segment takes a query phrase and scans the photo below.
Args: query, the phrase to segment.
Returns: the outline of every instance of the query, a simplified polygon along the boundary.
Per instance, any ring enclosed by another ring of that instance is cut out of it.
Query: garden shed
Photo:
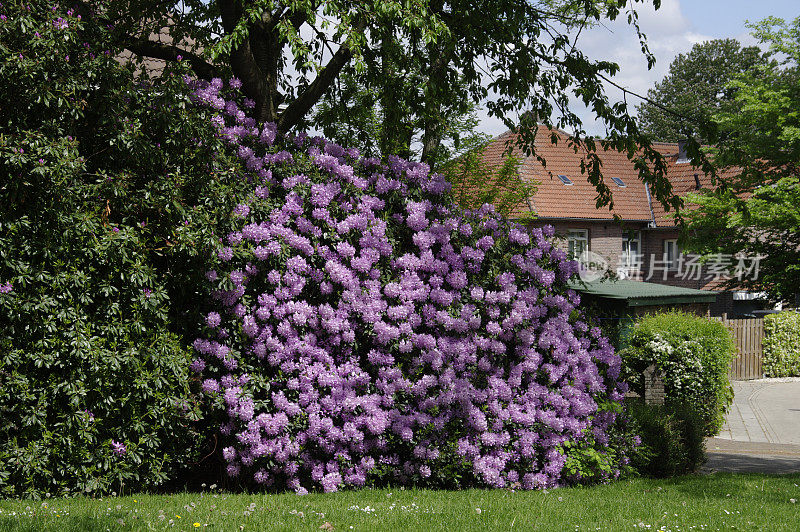
[[[638,317],[673,310],[681,311],[702,316],[710,316],[710,308],[717,296],[716,292],[639,281],[620,279],[604,279],[590,282],[572,281],[570,286],[581,294],[582,305],[591,309],[592,313],[599,319],[601,327],[617,349],[624,347],[627,330]]]
[[[607,312],[612,312],[618,315],[627,315],[632,316],[648,314],[669,309],[683,311],[701,315],[708,315],[711,303],[715,301],[717,294],[711,291],[693,289],[648,282],[620,279],[616,280],[606,279],[587,283],[579,281],[571,283],[573,289],[581,293],[584,303],[595,303]]]

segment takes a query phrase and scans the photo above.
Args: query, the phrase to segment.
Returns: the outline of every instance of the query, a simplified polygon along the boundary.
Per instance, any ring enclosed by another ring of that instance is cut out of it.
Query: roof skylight
[[[621,178],[617,177],[611,177],[612,181],[620,187],[626,187],[625,183],[623,182]]]
[[[558,175],[558,177],[562,182],[565,185],[573,185],[573,182],[565,175]]]

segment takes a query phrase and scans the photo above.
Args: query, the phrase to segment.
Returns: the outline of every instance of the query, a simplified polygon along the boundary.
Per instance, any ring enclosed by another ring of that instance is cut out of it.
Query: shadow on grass
[[[15,518],[5,517],[0,517],[0,531],[27,532],[51,531],[66,532],[78,531],[97,532],[112,530],[132,530],[136,529],[135,525],[120,517],[107,516],[101,517],[87,515],[80,515],[76,516],[65,516],[59,517],[49,516],[45,518],[39,517],[19,517]],[[124,524],[120,523],[119,519],[123,519]]]

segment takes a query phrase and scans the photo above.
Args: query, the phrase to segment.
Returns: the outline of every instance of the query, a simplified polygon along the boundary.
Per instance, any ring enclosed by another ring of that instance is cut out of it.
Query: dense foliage
[[[693,406],[677,403],[665,406],[632,402],[627,402],[626,407],[631,419],[632,428],[641,439],[641,444],[631,458],[631,464],[639,475],[661,478],[696,472],[705,461],[705,432],[704,421]]]
[[[736,78],[728,87],[735,90],[735,109],[721,111],[714,115],[719,140],[712,154],[724,178],[719,188],[689,198],[697,207],[688,218],[685,247],[689,250],[709,255],[734,256],[728,261],[731,287],[766,292],[771,300],[794,303],[800,292],[800,212],[797,207],[800,200],[800,187],[797,177],[800,166],[800,79],[800,16],[791,22],[770,18],[752,26],[756,38],[769,48],[770,61]],[[742,264],[735,256],[740,254],[753,258],[761,255],[757,270],[742,269]]]
[[[11,496],[99,492],[158,485],[195,459],[196,448],[205,440],[191,429],[198,412],[188,368],[192,351],[184,334],[197,326],[197,305],[206,298],[200,282],[208,250],[216,243],[212,234],[217,206],[225,211],[224,177],[231,167],[203,116],[191,103],[181,76],[166,76],[154,85],[135,84],[132,73],[117,64],[105,29],[88,23],[71,10],[47,2],[3,2],[0,12],[0,188],[0,495]]]
[[[448,183],[423,164],[390,157],[386,164],[320,139],[301,135],[283,140],[272,123],[257,128],[236,106],[237,79],[227,87],[217,80],[199,85],[196,99],[221,113],[213,119],[251,172],[250,196],[233,210],[236,220],[218,251],[216,267],[208,272],[218,301],[206,317],[206,336],[194,342],[199,356],[192,366],[202,377],[204,391],[225,416],[221,426],[229,475],[248,483],[287,486],[300,492],[320,487],[326,491],[375,482],[414,483],[437,486],[520,486],[529,490],[587,477],[596,480],[615,476],[626,460],[622,433],[614,429],[624,388],[616,382],[621,362],[599,330],[588,325],[576,307],[580,298],[565,285],[577,267],[547,240],[553,228],[529,232],[500,218],[487,206],[478,211],[461,211],[447,202]]]
[[[471,104],[484,105],[491,116],[518,130],[526,152],[534,152],[535,121],[521,119],[528,110],[553,125],[575,134],[569,141],[583,155],[587,178],[598,190],[598,207],[612,204],[611,190],[602,176],[601,153],[610,149],[624,153],[633,161],[655,198],[675,209],[681,205],[666,176],[666,159],[640,130],[625,101],[614,101],[606,88],[620,67],[612,60],[590,58],[579,38],[587,26],[625,20],[631,32],[636,32],[649,67],[656,62],[638,25],[636,7],[648,3],[659,9],[662,0],[507,0],[486,2],[427,0],[407,2],[397,0],[319,1],[159,0],[80,2],[85,14],[112,25],[116,41],[140,58],[158,58],[170,62],[183,58],[201,79],[235,75],[243,82],[243,91],[256,104],[246,113],[260,122],[274,121],[281,132],[301,130],[308,126],[341,132],[349,139],[380,147],[379,156],[407,155],[419,140],[421,161],[431,164],[442,159],[442,146],[452,135],[451,125],[468,116]],[[582,117],[572,109],[575,99],[583,103],[605,127],[607,134],[603,140],[589,138]],[[692,138],[689,152],[697,164],[711,169]],[[328,112],[312,123],[308,119],[321,101],[326,100]]]
[[[729,367],[736,348],[730,333],[721,322],[679,312],[670,312],[645,317],[637,321],[626,337],[628,346],[620,352],[623,362],[623,375],[633,388],[643,396],[641,375],[646,368],[654,364],[663,381],[668,405],[684,404],[693,407],[702,421],[703,429],[709,436],[717,434],[722,425],[725,412],[733,398],[728,376]]]
[[[485,208],[464,213],[451,205],[446,181],[423,165],[392,157],[383,162],[305,135],[284,138],[274,123],[260,125],[245,112],[257,104],[237,93],[242,83],[234,77],[226,89],[219,79],[187,89],[186,65],[178,63],[157,80],[139,79],[116,62],[113,30],[58,4],[33,1],[0,6],[0,98],[13,104],[0,107],[0,490],[6,497],[108,492],[161,485],[214,450],[226,460],[229,475],[250,483],[331,490],[374,482],[537,487],[614,478],[625,466],[629,444],[620,414],[619,358],[597,328],[590,327],[577,309],[578,296],[564,284],[577,267],[549,242],[550,229],[528,233]],[[205,317],[205,338],[194,341],[195,361],[188,347],[197,335],[200,306],[216,301]],[[204,430],[195,422],[205,413],[222,416],[221,432]],[[220,439],[226,446],[199,450],[203,443]]]
[[[800,376],[800,321],[800,313],[790,311],[765,316],[764,320],[763,361],[764,374],[768,377],[796,377]]]
[[[702,126],[709,123],[714,113],[724,109],[735,109],[736,88],[728,84],[739,74],[753,70],[765,60],[757,46],[743,46],[735,39],[714,39],[695,44],[687,54],[678,54],[670,64],[668,74],[647,93],[648,100],[637,106],[638,121],[643,131],[654,141],[677,142],[696,134],[705,143],[710,142],[709,134]]]

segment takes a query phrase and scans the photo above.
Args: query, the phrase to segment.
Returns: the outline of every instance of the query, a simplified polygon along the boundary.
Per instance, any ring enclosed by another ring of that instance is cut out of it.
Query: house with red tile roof
[[[520,159],[519,171],[521,179],[536,186],[535,193],[513,210],[511,216],[534,226],[549,224],[555,227],[560,246],[571,256],[577,259],[588,253],[603,260],[609,269],[621,278],[685,288],[716,291],[717,298],[710,308],[711,315],[743,316],[763,307],[756,295],[741,291],[721,289],[722,265],[740,259],[724,257],[704,263],[696,256],[682,253],[678,243],[679,231],[673,212],[667,212],[659,201],[653,198],[647,185],[640,181],[637,169],[625,154],[612,150],[600,153],[604,181],[612,189],[613,207],[596,208],[597,191],[581,170],[581,163],[587,153],[569,146],[567,133],[540,125],[536,136],[535,153],[545,159],[546,167],[534,156],[525,156],[516,146],[511,149]],[[654,147],[664,155],[668,163],[667,175],[676,194],[681,196],[711,186],[711,179],[689,162],[680,143],[654,143]],[[482,155],[484,162],[493,165],[501,165],[508,147],[514,145],[514,133],[509,131],[493,139],[485,148]],[[749,259],[741,259],[742,274],[758,266]]]

